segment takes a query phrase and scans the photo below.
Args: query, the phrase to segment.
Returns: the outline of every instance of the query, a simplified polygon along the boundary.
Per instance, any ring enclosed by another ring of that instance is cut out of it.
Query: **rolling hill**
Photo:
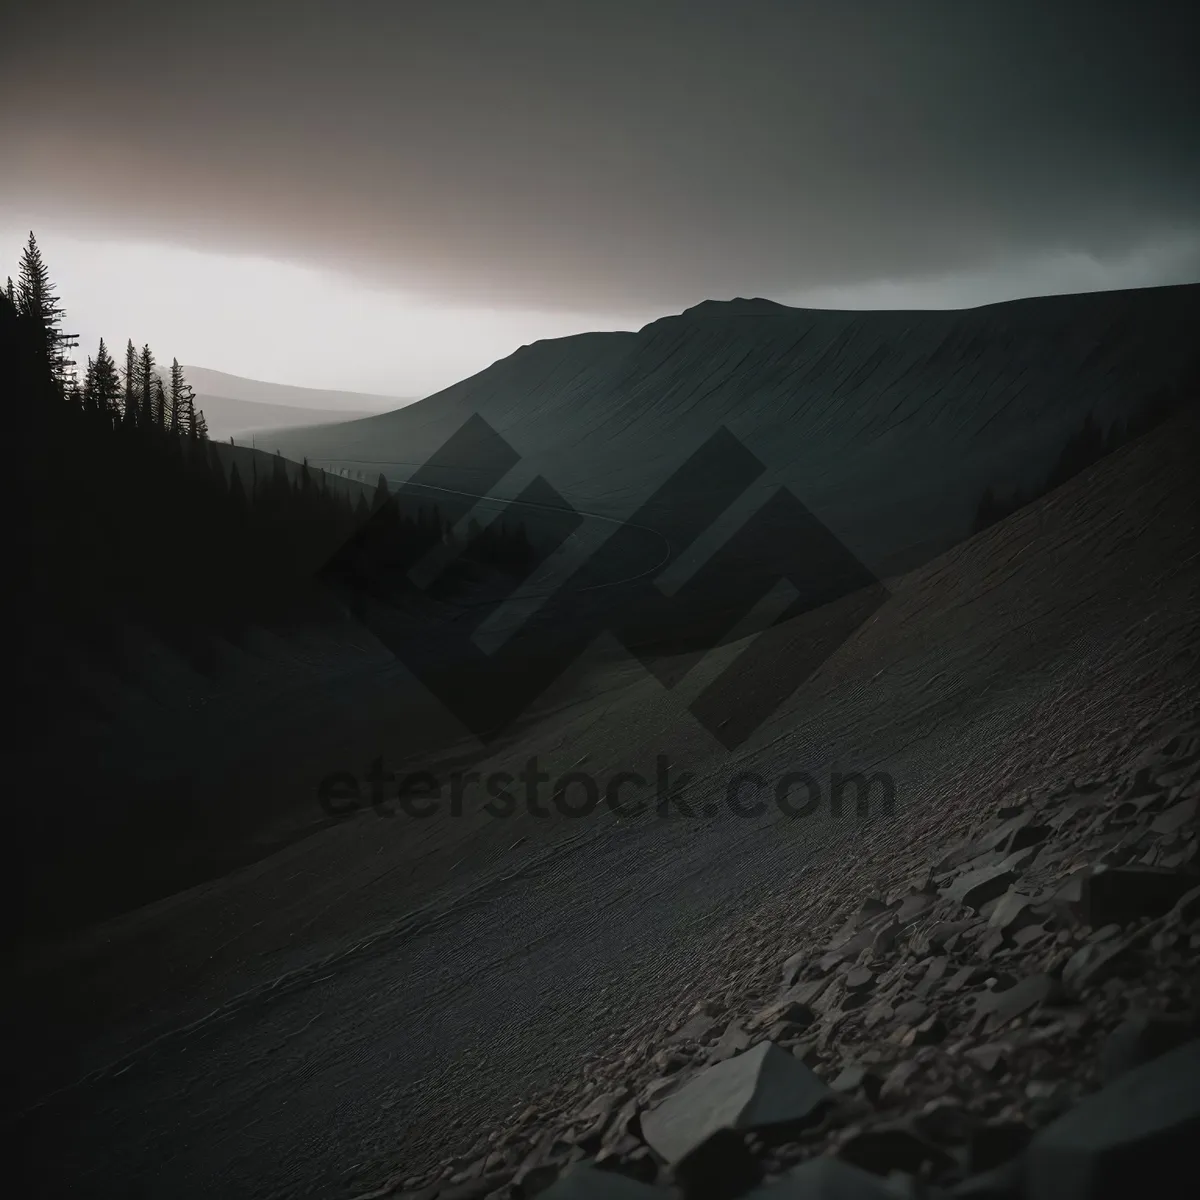
[[[215,440],[250,440],[253,433],[293,427],[337,423],[405,405],[411,401],[403,398],[298,387],[245,378],[197,366],[185,366],[184,371],[197,394],[197,406],[204,411],[210,433]]]

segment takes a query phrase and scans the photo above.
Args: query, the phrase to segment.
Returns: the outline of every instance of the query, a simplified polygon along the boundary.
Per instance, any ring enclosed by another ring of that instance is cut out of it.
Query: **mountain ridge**
[[[513,446],[524,467],[492,490],[503,497],[519,489],[518,476],[536,470],[573,506],[622,518],[721,427],[729,429],[766,467],[759,491],[786,485],[876,573],[910,566],[967,535],[983,490],[1015,491],[1039,482],[1089,414],[1103,426],[1128,419],[1156,394],[1195,373],[1194,331],[1200,323],[1200,284],[1030,298],[958,310],[815,310],[776,305],[746,313],[740,302],[716,302],[650,323],[637,332],[585,334],[533,343],[455,385],[400,410],[316,429],[280,431],[282,452],[342,472],[403,480],[476,414]],[[443,486],[468,491],[477,475],[466,461],[459,479],[446,467]]]

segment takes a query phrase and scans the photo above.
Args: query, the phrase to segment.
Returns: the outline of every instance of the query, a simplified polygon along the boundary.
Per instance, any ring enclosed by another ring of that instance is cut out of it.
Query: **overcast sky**
[[[432,391],[532,339],[588,328],[633,327],[706,298],[751,295],[833,306],[959,306],[1026,294],[1200,279],[1200,47],[1193,4],[958,0],[509,0],[331,3],[210,0],[196,6],[65,0],[7,16],[0,80],[0,248],[14,261],[26,228],[39,229],[76,329],[159,344],[185,361],[288,382],[410,395]]]

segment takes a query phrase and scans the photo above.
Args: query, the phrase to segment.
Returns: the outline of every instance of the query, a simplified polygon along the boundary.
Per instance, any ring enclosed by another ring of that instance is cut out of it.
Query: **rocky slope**
[[[109,922],[20,963],[6,1001],[11,1132],[36,1168],[40,1196],[254,1197],[359,1195],[381,1186],[499,1191],[536,1151],[549,1157],[521,1189],[555,1178],[575,1143],[537,1145],[606,1116],[605,1136],[628,1099],[661,1078],[680,1088],[706,1064],[712,1044],[665,1044],[699,1005],[713,1001],[763,1045],[771,1027],[749,1029],[749,1018],[781,997],[783,961],[816,959],[867,896],[898,900],[978,821],[1079,779],[1136,777],[1142,745],[1162,748],[1200,708],[1195,462],[1199,430],[1192,419],[1158,428],[1035,504],[889,585],[892,600],[731,758],[635,664],[614,663],[571,702],[548,704],[478,769],[513,769],[535,753],[553,775],[585,762],[600,780],[631,766],[649,771],[661,752],[694,776],[694,805],[722,795],[731,770],[748,767],[768,778],[836,763],[889,771],[901,787],[894,817],[652,820],[619,830],[608,821],[491,820],[481,812],[418,825],[371,816],[336,824],[237,872]],[[406,743],[434,734],[378,652],[344,664],[315,645],[270,703],[272,745],[227,767],[208,744],[196,758],[241,787],[312,801],[311,780],[334,768],[365,768],[377,752],[399,766]],[[811,1069],[830,1086],[853,1053],[886,1050],[874,1073],[931,1048],[893,1046],[883,1025],[852,1041],[866,1011],[854,1009]],[[221,721],[260,729],[260,712],[214,699]],[[614,1112],[571,1121],[592,1099],[629,1087]],[[272,647],[251,647],[245,669],[276,678]],[[956,944],[946,976],[971,963],[972,944]],[[1004,969],[1042,973],[1041,958],[1014,957]],[[820,1023],[794,1030],[799,1041],[820,1039]],[[671,1097],[665,1082],[641,1108]],[[667,1169],[649,1187],[675,1186]]]
[[[588,1064],[582,1076],[545,1097],[515,1105],[511,1121],[432,1174],[393,1180],[371,1196],[402,1194],[416,1200],[605,1197],[652,1200],[673,1190],[698,1200],[727,1200],[763,1187],[773,1196],[858,1198],[951,1193],[961,1197],[1119,1196],[1140,1176],[1156,1178],[1156,1195],[1185,1195],[1168,1170],[1186,1161],[1200,1116],[1200,976],[1195,966],[1200,945],[1200,719],[1156,745],[1139,746],[1146,730],[1132,731],[1126,765],[1011,798],[959,842],[946,846],[902,884],[803,929],[781,955],[761,930],[756,968],[668,1019],[621,1056]]]

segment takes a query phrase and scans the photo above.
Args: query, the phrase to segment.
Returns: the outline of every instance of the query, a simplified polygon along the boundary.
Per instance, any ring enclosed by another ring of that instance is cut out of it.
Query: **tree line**
[[[102,336],[94,357],[89,356],[81,385],[70,352],[77,348],[78,338],[61,327],[65,314],[35,236],[31,231],[19,263],[17,284],[9,275],[4,293],[11,314],[23,328],[25,347],[41,367],[48,386],[74,408],[114,427],[156,429],[191,438],[208,437],[204,414],[195,408],[195,396],[177,359],[173,359],[166,383],[148,343],[136,351],[132,339],[127,341],[123,370],[119,370]]]
[[[148,344],[138,351],[129,339],[120,369],[102,339],[79,381],[71,358],[78,339],[63,330],[64,310],[32,232],[13,281],[0,293],[0,379],[11,393],[6,410],[28,517],[27,553],[21,572],[35,622],[60,634],[86,631],[102,641],[130,621],[151,628],[184,647],[201,648],[215,629],[233,635],[246,624],[278,624],[328,606],[323,568],[368,525],[373,549],[395,563],[411,564],[436,545],[454,541],[453,531],[435,504],[403,509],[381,473],[373,490],[303,463],[210,440],[195,396],[176,358],[163,375]],[[522,573],[532,556],[523,525],[503,523],[472,531],[458,549],[465,569]]]
[[[1090,411],[1080,427],[1066,440],[1053,465],[1041,483],[1027,489],[1016,488],[1006,493],[989,486],[980,497],[970,532],[977,533],[995,524],[1065,483],[1104,457],[1163,423],[1188,400],[1194,400],[1200,384],[1200,353],[1192,356],[1179,382],[1173,386],[1161,387],[1148,397],[1134,413],[1126,418],[1114,420],[1106,429]]]
[[[141,903],[227,868],[281,796],[230,788],[203,791],[204,803],[192,804],[192,771],[163,779],[147,774],[136,737],[109,741],[111,724],[136,732],[141,703],[172,682],[177,657],[194,671],[217,675],[222,645],[247,643],[251,630],[335,626],[363,589],[379,583],[378,565],[402,567],[455,536],[436,504],[403,509],[382,474],[373,488],[267,452],[212,441],[179,364],[159,375],[149,348],[127,353],[122,371],[102,343],[79,379],[72,361],[76,340],[64,331],[63,308],[32,236],[15,282],[0,289],[0,411],[15,518],[6,579],[16,612],[13,743],[23,747],[13,794],[37,799],[20,805],[12,843],[20,846],[26,920],[68,929],[81,918]],[[523,527],[494,525],[469,531],[442,591],[472,575],[518,575],[531,560]],[[46,790],[46,764],[66,763],[71,778]],[[348,554],[366,573],[349,581],[334,569]],[[385,569],[388,595],[405,586],[403,575]]]

